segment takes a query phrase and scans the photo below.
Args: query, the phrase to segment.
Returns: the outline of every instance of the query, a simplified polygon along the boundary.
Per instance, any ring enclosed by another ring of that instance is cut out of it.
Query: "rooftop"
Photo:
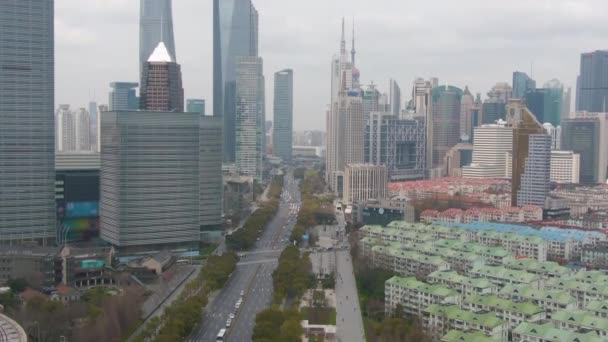
[[[159,63],[168,63],[173,62],[173,61],[164,43],[161,40],[148,59],[148,62]]]
[[[534,300],[539,300],[548,301],[564,305],[573,304],[577,304],[576,298],[570,295],[569,292],[558,290],[541,290],[525,285],[507,285],[500,290],[499,294],[504,295],[516,296],[522,298],[526,298]]]
[[[524,322],[519,325],[514,329],[514,333],[535,337],[544,341],[567,342],[600,342],[604,340],[601,337],[597,336],[595,332],[580,333],[561,330],[554,327],[552,323],[539,324]]]
[[[395,276],[385,281],[385,285],[390,285],[408,288],[417,290],[419,292],[429,294],[440,297],[457,296],[458,292],[447,287],[442,285],[433,285],[429,284],[419,281],[414,277],[407,277],[407,278]]]
[[[465,298],[464,303],[474,304],[479,305],[486,306],[492,308],[514,312],[521,313],[525,315],[532,315],[544,312],[544,309],[536,305],[529,301],[525,302],[515,302],[511,300],[504,299],[494,295],[476,295],[474,296],[469,296]]]
[[[441,341],[448,342],[495,342],[496,340],[486,336],[482,331],[474,332],[466,332],[455,330],[450,330],[446,335],[442,337]]]
[[[459,320],[471,323],[477,324],[483,327],[493,328],[501,325],[506,322],[496,317],[495,313],[476,313],[460,309],[457,305],[439,305],[435,304],[430,306],[423,311],[432,314],[446,317],[449,319]]]
[[[564,322],[573,325],[588,328],[601,330],[608,331],[608,319],[595,316],[593,313],[583,310],[574,309],[570,310],[561,310],[553,313],[551,317],[552,321]]]

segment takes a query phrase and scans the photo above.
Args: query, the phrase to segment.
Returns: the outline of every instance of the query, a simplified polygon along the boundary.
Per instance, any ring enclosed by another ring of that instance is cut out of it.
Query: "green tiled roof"
[[[586,305],[586,310],[595,312],[599,312],[608,313],[608,301],[593,301]]]
[[[491,276],[497,278],[508,279],[512,279],[522,283],[530,283],[535,281],[539,279],[539,276],[525,271],[519,270],[515,270],[509,269],[503,266],[480,266],[482,267],[477,267],[472,270],[471,269],[471,273],[476,273],[480,274],[484,276]]]
[[[559,290],[541,290],[525,285],[506,285],[501,289],[500,294],[507,295],[516,295],[520,297],[527,298],[535,300],[540,300],[549,301],[563,305],[572,304],[576,304],[576,299],[567,292]]]
[[[484,278],[475,278],[464,276],[459,274],[455,271],[437,271],[429,274],[428,278],[434,278],[456,283],[473,286],[474,287],[483,289],[496,287],[496,285]]]
[[[551,319],[555,321],[562,322],[578,326],[600,330],[608,331],[608,319],[595,316],[593,313],[587,311],[574,309],[572,310],[562,310],[552,313]]]
[[[539,324],[524,322],[516,327],[513,332],[516,333],[534,337],[547,341],[564,342],[599,342],[604,341],[601,337],[597,336],[595,332],[591,331],[587,333],[579,333],[557,329],[553,325],[552,323]]]
[[[526,270],[533,272],[540,273],[549,273],[562,275],[566,275],[572,273],[572,271],[566,267],[560,266],[558,263],[549,261],[541,262],[534,259],[527,259],[529,258],[521,259],[509,258],[503,261],[503,265],[506,267],[515,269]]]
[[[582,281],[588,283],[607,285],[608,285],[608,275],[605,274],[600,271],[578,271],[572,278],[576,280]]]
[[[484,313],[484,314],[463,310],[454,305],[440,305],[434,304],[423,310],[428,313],[446,317],[450,319],[459,320],[489,328],[494,328],[505,323],[506,322],[496,317],[495,313]]]
[[[546,280],[545,287],[550,288],[560,289],[572,291],[579,291],[597,295],[608,296],[608,285],[602,283],[598,284],[590,283],[586,283],[581,281],[564,279],[558,278],[553,278]]]
[[[464,303],[486,306],[491,308],[510,311],[511,312],[521,313],[525,315],[533,315],[539,313],[544,312],[544,309],[536,305],[529,301],[525,302],[516,302],[498,297],[494,295],[477,295],[473,296],[469,296],[465,298]]]
[[[496,342],[496,340],[487,336],[481,331],[471,333],[454,330],[450,330],[446,335],[442,337],[441,341],[450,342]]]
[[[443,285],[435,284],[436,285],[429,284],[419,281],[414,277],[400,277],[396,276],[389,279],[384,283],[387,285],[392,285],[406,288],[418,291],[418,292],[425,293],[440,297],[458,296],[460,294],[458,292],[447,287]]]
[[[371,249],[374,253],[378,253],[399,258],[414,260],[424,264],[431,264],[436,266],[445,265],[448,263],[445,260],[437,256],[430,256],[419,253],[418,252],[402,250],[400,249],[382,246],[375,246]]]

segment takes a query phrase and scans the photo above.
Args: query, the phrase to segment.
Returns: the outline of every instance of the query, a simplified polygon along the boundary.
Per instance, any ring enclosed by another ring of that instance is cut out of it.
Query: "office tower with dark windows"
[[[202,162],[200,164],[200,114],[196,113],[134,111],[104,112],[101,119],[102,126],[100,188],[100,211],[101,237],[122,252],[129,253],[158,251],[166,249],[177,250],[190,250],[198,248],[200,236]]]
[[[263,60],[258,57],[240,57],[238,61],[236,85],[236,166],[239,173],[244,176],[252,177],[258,181],[262,180],[265,135],[264,126],[265,117],[264,92]]]
[[[199,156],[200,170],[200,219],[201,241],[208,241],[205,235],[212,231],[222,231],[222,199],[223,193],[222,164],[222,127],[223,123],[221,118],[199,114],[200,130],[199,138],[200,150]]]
[[[150,111],[165,111],[184,112],[184,90],[182,84],[181,68],[171,56],[163,42],[160,42],[143,67],[140,94],[140,109]]]
[[[390,181],[402,181],[420,179],[425,178],[425,164],[426,160],[425,149],[425,137],[426,129],[423,120],[405,120],[389,113],[373,112],[366,121],[365,142],[364,149],[365,163],[376,165],[385,165]]]
[[[595,117],[567,119],[562,121],[562,134],[561,143],[564,150],[572,151],[580,155],[580,182],[590,184],[603,183],[606,178],[606,160],[608,157],[608,147],[604,142],[607,137],[602,137],[602,130],[606,128],[606,122],[599,118]],[[604,130],[604,134],[608,133]]]
[[[135,110],[139,109],[139,100],[136,94],[136,89],[139,85],[138,83],[130,82],[113,82],[109,84],[112,89],[109,94],[109,101],[108,106],[110,111],[120,111]]]
[[[527,107],[535,116],[539,122],[543,123],[548,122],[555,126],[560,125],[562,110],[562,98],[563,88],[538,88],[527,92],[524,98]]]
[[[236,85],[238,57],[258,56],[258,13],[250,0],[213,0],[213,116],[224,117],[224,162],[234,162],[236,158]]]
[[[432,93],[432,122],[433,128],[432,137],[433,141],[432,150],[432,159],[433,167],[438,166],[442,163],[445,155],[452,147],[459,143],[460,139],[460,121],[461,99],[463,94],[462,90],[456,87],[447,85],[433,88]]]
[[[490,97],[484,101],[482,105],[481,118],[482,124],[491,124],[495,123],[499,120],[505,120],[506,114],[506,103],[497,97]]]
[[[204,99],[187,99],[186,104],[186,111],[190,113],[199,113],[205,116],[206,114],[205,108],[206,104]]]
[[[144,65],[154,50],[162,40],[164,43],[172,59],[176,60],[176,54],[174,38],[172,14],[172,0],[140,0],[140,21],[139,44],[139,67],[140,73],[143,69]]]
[[[471,111],[475,105],[475,100],[467,85],[465,87],[461,101],[460,126],[460,132],[461,136],[465,135],[470,138],[472,133],[471,122]]]
[[[274,155],[281,158],[284,161],[291,161],[292,157],[293,121],[293,72],[290,68],[274,73],[274,102],[273,143],[273,147]]]
[[[603,51],[597,51],[581,54],[580,65],[580,71],[577,82],[577,102],[576,111],[600,112],[604,112],[608,111],[608,51]]]
[[[363,111],[366,118],[373,112],[384,112],[379,109],[380,106],[379,102],[381,95],[377,89],[375,84],[370,84],[362,93],[362,99]]]
[[[0,234],[3,244],[16,243],[23,240],[48,242],[55,237],[55,195],[54,152],[55,148],[54,97],[54,0],[13,0],[0,2]]]
[[[536,89],[536,81],[529,77],[526,73],[518,71],[514,71],[513,74],[513,98],[522,99],[528,91]]]

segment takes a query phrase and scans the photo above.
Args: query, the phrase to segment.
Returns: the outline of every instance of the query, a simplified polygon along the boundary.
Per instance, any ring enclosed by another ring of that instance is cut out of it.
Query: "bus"
[[[224,328],[222,328],[218,333],[216,340],[217,342],[224,341],[224,338],[226,333],[226,329]]]

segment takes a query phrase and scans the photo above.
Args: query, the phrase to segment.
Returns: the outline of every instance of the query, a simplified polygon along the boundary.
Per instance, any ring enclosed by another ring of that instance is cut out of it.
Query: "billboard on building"
[[[66,213],[65,217],[68,218],[93,217],[99,217],[99,202],[68,202],[66,205]]]

